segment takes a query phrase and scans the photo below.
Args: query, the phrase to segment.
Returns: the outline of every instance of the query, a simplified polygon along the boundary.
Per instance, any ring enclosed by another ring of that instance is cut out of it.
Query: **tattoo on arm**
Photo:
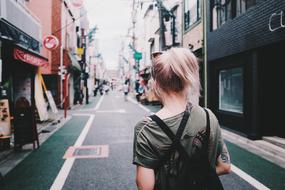
[[[229,153],[225,144],[224,143],[221,154],[221,158],[224,163],[230,164],[230,160]]]

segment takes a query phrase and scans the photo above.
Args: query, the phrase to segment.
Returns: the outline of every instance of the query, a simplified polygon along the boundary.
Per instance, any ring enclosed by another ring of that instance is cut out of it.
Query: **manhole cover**
[[[69,147],[66,152],[63,158],[65,159],[70,158],[104,158],[108,157],[109,153],[109,146],[107,145],[97,145],[95,146],[87,146],[73,147]]]

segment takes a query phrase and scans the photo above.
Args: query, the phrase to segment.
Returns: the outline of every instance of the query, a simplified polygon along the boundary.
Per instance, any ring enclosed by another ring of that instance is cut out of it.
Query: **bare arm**
[[[137,166],[136,177],[136,181],[138,189],[139,190],[152,190],[154,189],[155,181],[155,176],[154,171],[153,169],[145,168],[141,166]]]
[[[216,164],[216,173],[219,175],[227,174],[231,172],[231,167],[229,154],[226,146],[224,144],[223,147],[221,154],[218,158]]]

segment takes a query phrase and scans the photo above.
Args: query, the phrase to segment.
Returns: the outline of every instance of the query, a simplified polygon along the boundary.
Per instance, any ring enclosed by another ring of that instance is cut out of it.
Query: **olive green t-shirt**
[[[171,139],[165,134],[157,124],[148,117],[146,117],[139,121],[135,127],[134,135],[133,156],[133,164],[143,166],[143,167],[155,169],[160,165],[160,159],[166,154],[170,147],[172,143]],[[199,106],[192,106],[192,108],[189,108],[190,116],[188,120],[185,128],[181,138],[181,143],[185,149],[188,153],[190,157],[202,146],[202,142],[205,136],[206,126],[206,114],[203,108]],[[222,153],[223,146],[225,149],[223,140],[221,134],[221,130],[217,119],[213,113],[209,110],[208,110],[210,118],[210,130],[209,153],[209,159],[213,168],[215,165],[217,157]],[[184,112],[179,114],[165,119],[162,119],[175,135],[183,116]],[[229,154],[225,156],[229,158]],[[227,150],[225,154],[228,154]]]

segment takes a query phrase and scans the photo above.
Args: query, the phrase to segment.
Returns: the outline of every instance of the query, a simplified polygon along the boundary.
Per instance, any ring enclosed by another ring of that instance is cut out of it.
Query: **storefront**
[[[68,59],[67,59],[69,63],[68,66],[68,73],[70,74],[69,81],[68,90],[69,88],[68,99],[69,101],[68,106],[72,105],[71,104],[72,101],[74,105],[77,101],[82,101],[80,97],[81,97],[81,88],[82,90],[81,83],[81,67],[78,61],[75,56],[75,55],[71,54],[73,53],[67,52],[68,56]]]
[[[1,101],[5,101],[8,102],[10,119],[13,127],[10,131],[10,134],[4,134],[2,135],[10,136],[14,134],[15,145],[14,143],[15,148],[20,148],[25,144],[29,143],[38,144],[37,132],[35,116],[36,107],[35,104],[35,76],[39,67],[45,67],[48,63],[47,59],[43,57],[36,52],[27,49],[11,40],[2,40],[2,46],[1,50],[2,60],[2,81],[1,85],[2,89],[1,97]]]
[[[211,32],[209,32],[207,41],[208,45],[208,92],[209,107],[214,111],[218,118],[221,125],[245,136],[252,139],[259,139],[265,136],[274,136],[285,137],[284,129],[281,124],[283,116],[282,111],[278,111],[279,107],[283,108],[285,104],[285,90],[282,65],[285,59],[284,53],[285,45],[285,28],[283,22],[285,19],[285,2],[282,0],[271,0],[267,1],[256,1],[250,8],[242,10],[243,14],[234,14],[236,17],[226,20],[218,20],[215,24],[217,12],[221,10],[215,8],[215,3],[211,4],[212,15]],[[230,13],[237,10],[226,9],[225,12]],[[221,11],[217,13],[223,14]],[[233,3],[237,1],[230,1]]]
[[[48,64],[47,59],[39,55],[40,50],[41,32],[41,24],[38,19],[31,14],[24,6],[17,1],[0,1],[0,55],[1,53],[0,59],[2,63],[1,73],[0,94],[0,118],[0,133],[1,139],[5,137],[5,144],[10,145],[10,137],[14,135],[14,141],[15,148],[19,148],[23,145],[29,143],[37,144],[38,143],[35,119],[36,114],[35,97],[35,75],[37,72],[39,67],[43,67]],[[0,148],[10,148],[5,146]]]

